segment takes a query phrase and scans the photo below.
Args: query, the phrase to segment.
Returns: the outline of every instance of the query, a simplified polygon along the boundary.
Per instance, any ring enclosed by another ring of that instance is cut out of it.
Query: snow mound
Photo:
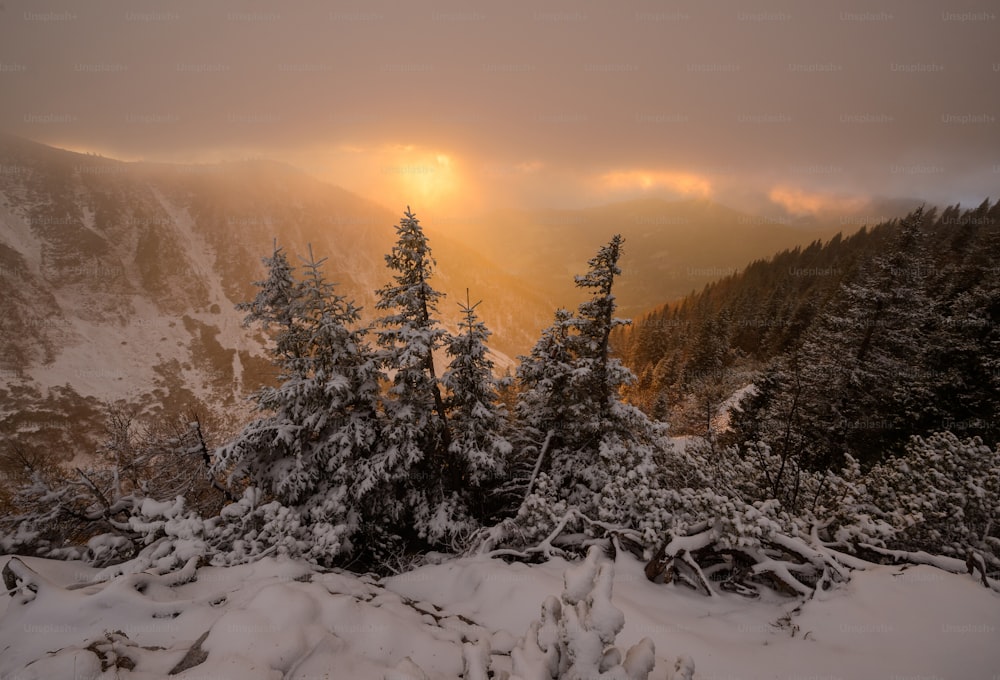
[[[448,560],[381,581],[348,573],[319,571],[300,561],[269,559],[239,566],[188,568],[172,574],[131,573],[101,580],[106,574],[81,564],[32,558],[0,558],[12,593],[0,599],[0,678],[21,680],[194,678],[404,680],[513,680],[515,661],[522,678],[566,678],[575,662],[577,677],[676,680],[836,677],[846,680],[896,677],[991,678],[1000,666],[1000,596],[966,574],[949,573],[930,566],[870,566],[824,598],[803,601],[766,593],[754,601],[724,591],[709,599],[688,590],[648,582],[643,563],[621,550],[613,561],[595,551],[576,564],[557,559],[532,566],[479,557]]]
[[[58,582],[45,576],[51,565],[47,560],[12,558],[9,563],[21,586],[6,606],[0,624],[0,678],[132,678],[282,678],[293,679],[414,677],[458,678],[463,669],[463,644],[488,643],[492,632],[426,603],[417,603],[362,578],[346,574],[313,572],[300,563],[267,559],[254,564],[222,568],[201,568],[191,582],[172,586],[150,574],[133,574],[94,584],[85,568],[70,577],[79,583]]]

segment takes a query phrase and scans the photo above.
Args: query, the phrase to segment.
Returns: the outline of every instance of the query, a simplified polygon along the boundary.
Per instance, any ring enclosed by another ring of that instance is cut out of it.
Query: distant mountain
[[[244,408],[243,396],[273,375],[263,353],[263,338],[241,327],[242,314],[233,307],[254,295],[252,282],[262,276],[261,257],[270,254],[275,238],[295,262],[311,243],[316,257],[329,257],[325,270],[343,293],[358,300],[368,318],[374,317],[374,291],[390,279],[383,257],[393,245],[400,215],[283,164],[257,161],[211,165],[174,165],[125,162],[62,150],[4,135],[0,139],[0,289],[4,310],[0,320],[0,408],[7,431],[33,419],[25,415],[55,398],[50,389],[61,385],[61,398],[94,415],[97,401],[122,399],[143,404],[153,411],[221,410],[238,413]],[[484,299],[480,313],[493,331],[500,364],[510,364],[505,355],[529,348],[551,311],[551,305],[487,258],[442,236],[433,236],[431,244],[439,264],[436,286],[448,294],[440,310],[447,320],[454,320],[467,286],[476,299]]]
[[[621,233],[626,241],[617,295],[622,316],[637,316],[668,300],[677,299],[723,277],[736,273],[753,261],[782,250],[831,237],[838,232],[851,233],[867,223],[871,224],[904,214],[920,203],[914,201],[878,202],[848,214],[828,214],[818,218],[762,217],[735,210],[708,200],[669,201],[658,199],[643,199],[590,208],[571,210],[498,211],[485,216],[466,229],[468,243],[485,251],[512,275],[534,282],[539,292],[565,306],[575,306],[580,299],[573,289],[573,275],[584,270],[583,264],[615,233]]]

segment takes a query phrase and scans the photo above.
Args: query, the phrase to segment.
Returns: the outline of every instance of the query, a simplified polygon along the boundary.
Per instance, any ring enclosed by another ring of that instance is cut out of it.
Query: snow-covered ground
[[[22,562],[45,578],[30,602],[23,592],[0,602],[0,679],[164,678],[195,648],[186,665],[205,659],[172,677],[180,679],[394,679],[427,678],[462,678],[463,642],[490,641],[495,671],[510,669],[509,650],[539,615],[544,597],[561,594],[567,562],[557,559],[535,567],[481,558],[454,559],[381,581],[349,575],[315,572],[302,563],[267,559],[252,565],[198,569],[196,581],[170,586],[170,578],[142,574],[119,577],[109,583],[85,585],[99,571],[76,563],[24,558]],[[709,599],[675,586],[652,584],[645,579],[642,564],[626,553],[616,559],[613,603],[625,613],[625,625],[616,643],[623,650],[647,636],[655,642],[657,664],[650,678],[672,678],[675,659],[685,653],[696,662],[695,679],[930,679],[997,680],[1000,673],[1000,596],[970,578],[927,567],[876,566],[854,573],[851,583],[806,603],[770,594],[755,602],[730,593]]]
[[[745,399],[754,396],[757,392],[756,386],[751,383],[740,388],[733,392],[717,409],[715,417],[712,420],[712,426],[715,432],[724,432],[729,430],[733,411],[739,411],[741,402]]]

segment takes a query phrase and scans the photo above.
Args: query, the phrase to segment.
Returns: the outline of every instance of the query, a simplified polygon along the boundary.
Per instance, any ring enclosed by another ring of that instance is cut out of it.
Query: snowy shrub
[[[885,510],[888,520],[896,530],[892,543],[893,547],[908,550],[920,550],[964,558],[970,549],[984,551],[994,568],[1000,567],[1000,446],[992,449],[977,438],[962,440],[951,432],[933,434],[929,438],[913,437],[902,456],[889,459],[872,470],[870,488],[874,503]]]
[[[655,652],[653,642],[646,637],[629,649],[624,656],[614,643],[625,622],[623,613],[612,604],[613,563],[606,559],[601,548],[593,545],[584,561],[565,572],[565,586],[560,600],[550,595],[542,604],[540,619],[531,623],[525,636],[511,652],[513,680],[646,680],[655,666]]]
[[[560,518],[565,516],[571,508],[566,500],[559,500],[556,496],[553,482],[546,473],[539,473],[536,479],[533,492],[525,498],[515,519],[517,527],[516,541],[518,545],[526,545],[535,543],[549,534],[558,523]]]
[[[228,493],[209,475],[207,446],[200,421],[152,426],[139,422],[133,413],[115,406],[107,408],[108,437],[97,452],[92,466],[65,470],[57,466],[37,466],[26,459],[25,482],[15,490],[16,512],[0,518],[0,550],[63,559],[84,559],[101,567],[135,557],[149,545],[166,537],[182,517],[212,515],[221,508]],[[178,540],[187,540],[182,530]]]

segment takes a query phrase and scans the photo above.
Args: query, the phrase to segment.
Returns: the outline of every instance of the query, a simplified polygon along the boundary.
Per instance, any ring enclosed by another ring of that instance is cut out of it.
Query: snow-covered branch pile
[[[757,598],[761,585],[790,595],[807,597],[850,579],[850,572],[874,561],[906,560],[907,555],[951,554],[949,570],[973,573],[987,586],[995,581],[998,565],[998,523],[1000,511],[1000,450],[992,450],[975,439],[962,441],[950,433],[914,439],[903,458],[892,458],[864,473],[852,458],[840,472],[796,471],[800,505],[788,509],[770,495],[774,476],[781,464],[766,446],[758,447],[751,458],[735,448],[716,450],[705,442],[675,448],[659,459],[659,475],[619,475],[608,487],[608,495],[629,497],[635,520],[624,524],[591,519],[575,505],[551,492],[547,475],[540,474],[536,492],[527,499],[512,527],[508,525],[501,538],[491,535],[494,556],[521,559],[572,553],[601,538],[610,538],[646,560],[649,580],[685,585],[710,596],[720,590]],[[912,560],[940,566],[945,558]]]
[[[0,551],[68,559],[81,558],[100,566],[129,560],[152,544],[169,537],[184,542],[200,531],[184,528],[181,523],[201,522],[200,517],[213,517],[232,495],[209,474],[209,453],[200,421],[165,425],[156,430],[139,424],[133,415],[113,406],[108,409],[108,438],[90,465],[66,470],[23,459],[21,485],[16,489],[10,513],[0,518]],[[187,558],[181,558],[165,568],[181,565]],[[189,548],[179,543],[176,549],[183,553]]]

